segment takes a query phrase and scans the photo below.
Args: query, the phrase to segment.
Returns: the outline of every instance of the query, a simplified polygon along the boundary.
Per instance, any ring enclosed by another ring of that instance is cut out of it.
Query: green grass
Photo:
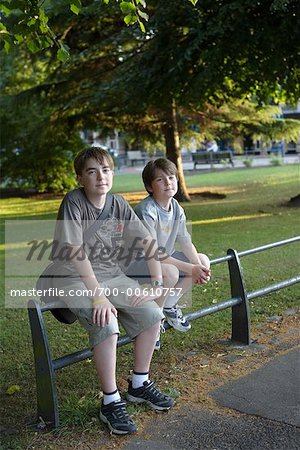
[[[192,231],[193,241],[199,250],[208,254],[212,259],[226,254],[227,248],[234,248],[240,251],[294,236],[299,235],[299,209],[286,206],[288,199],[300,192],[299,166],[288,166],[224,171],[186,176],[188,186],[226,193],[226,198],[199,199],[184,205],[188,219],[193,222]],[[50,449],[75,448],[84,431],[85,437],[96,445],[97,438],[104,428],[97,420],[98,396],[99,390],[93,362],[88,360],[57,372],[58,394],[62,427],[59,433],[35,434],[25,426],[35,414],[35,386],[30,332],[26,310],[2,308],[0,321],[1,339],[1,390],[2,418],[6,432],[2,442],[2,449],[18,449],[31,448]],[[192,330],[188,333],[167,332],[162,339],[162,351],[154,355],[152,370],[155,379],[159,381],[162,376],[162,368],[169,361],[170,382],[167,388],[177,396],[176,385],[172,384],[172,374],[177,370],[173,359],[192,350],[208,355],[215,340],[230,336],[231,318],[227,310],[193,322]],[[296,275],[299,270],[299,244],[292,244],[243,258],[242,262],[247,289],[250,291]],[[53,219],[61,199],[40,199],[13,198],[1,200],[3,219]],[[251,302],[251,320],[254,325],[270,316],[280,314],[289,307],[299,304],[300,295],[299,284]],[[85,334],[77,324],[70,326],[59,324],[50,315],[45,318],[53,355],[57,357],[87,346]],[[192,311],[231,297],[227,265],[223,263],[213,267],[213,276],[210,284],[204,287],[194,287],[192,297]],[[125,389],[127,376],[132,367],[132,346],[126,346],[119,349],[118,380],[121,390]],[[120,192],[127,190],[142,190],[140,176],[116,175],[113,191]],[[133,406],[131,411],[138,423],[145,408]],[[18,385],[20,390],[11,395],[4,394],[10,385]],[[4,251],[0,254],[2,269],[4,265]],[[2,222],[1,227],[2,243],[4,238],[4,227]],[[5,288],[2,284],[2,297]]]

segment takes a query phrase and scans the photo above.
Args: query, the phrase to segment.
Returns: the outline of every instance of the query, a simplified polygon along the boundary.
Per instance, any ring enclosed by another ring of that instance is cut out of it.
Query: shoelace
[[[156,397],[158,397],[162,399],[167,399],[167,396],[162,393],[158,390],[154,384],[153,380],[152,382],[150,382],[146,388],[146,392],[148,392]]]
[[[180,308],[177,304],[176,307],[177,315],[176,317],[182,320],[184,319],[183,315],[182,310],[183,309],[187,307],[187,304],[182,304],[181,306],[180,304]]]
[[[164,324],[165,320],[162,320],[160,324],[160,329],[159,334],[161,333],[165,333],[166,331],[165,326],[164,328]]]
[[[181,309],[177,307],[176,310],[176,318],[182,320],[183,318],[182,310]]]
[[[113,412],[115,413],[118,419],[121,419],[127,421],[125,422],[131,421],[131,420],[128,414],[126,409],[126,405],[125,402],[119,402],[116,406],[116,407]]]

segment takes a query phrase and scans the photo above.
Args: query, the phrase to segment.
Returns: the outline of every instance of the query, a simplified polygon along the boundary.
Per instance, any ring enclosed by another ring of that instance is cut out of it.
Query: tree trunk
[[[191,201],[186,185],[183,170],[182,160],[180,151],[179,136],[177,120],[176,107],[175,99],[173,101],[169,113],[166,119],[166,123],[163,130],[164,132],[166,147],[166,157],[176,165],[178,172],[178,191],[175,197],[179,202],[186,202]]]

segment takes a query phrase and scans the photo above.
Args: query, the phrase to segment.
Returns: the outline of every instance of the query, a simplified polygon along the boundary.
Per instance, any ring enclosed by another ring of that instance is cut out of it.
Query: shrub
[[[247,158],[243,160],[243,165],[244,163],[245,167],[249,167],[248,168],[252,166],[253,162],[253,159],[251,158]]]
[[[282,166],[284,162],[282,157],[281,156],[277,156],[273,155],[270,158],[270,162],[272,166]]]

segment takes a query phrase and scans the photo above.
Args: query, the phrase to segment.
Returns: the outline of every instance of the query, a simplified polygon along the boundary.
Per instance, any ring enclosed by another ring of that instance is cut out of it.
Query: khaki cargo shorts
[[[79,322],[88,332],[91,349],[113,334],[120,333],[118,323],[119,319],[128,336],[132,339],[139,335],[139,334],[164,318],[161,308],[154,301],[150,301],[143,305],[135,307],[131,306],[131,301],[130,296],[136,292],[143,289],[136,281],[129,278],[124,275],[120,275],[112,279],[101,282],[101,286],[104,290],[105,294],[118,311],[118,319],[112,314],[110,324],[101,327],[93,323],[92,318],[92,301],[90,297],[84,294],[87,290],[83,282],[78,279],[71,283],[66,284],[67,280],[61,280],[59,288],[64,290],[64,295],[60,299],[65,302],[68,308],[76,315]]]

